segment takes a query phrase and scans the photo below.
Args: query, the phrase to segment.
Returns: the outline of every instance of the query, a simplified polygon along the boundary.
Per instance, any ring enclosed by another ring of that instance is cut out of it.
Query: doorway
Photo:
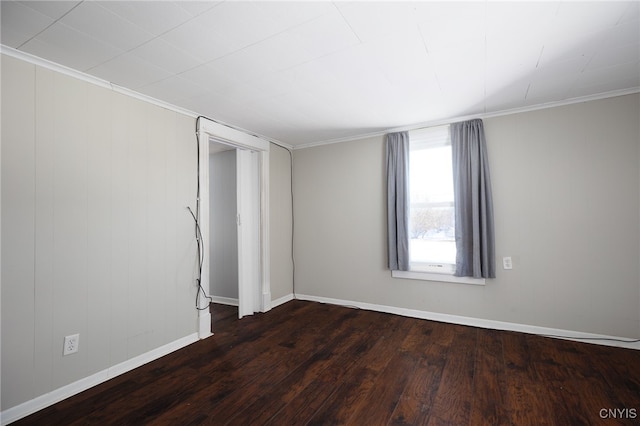
[[[210,269],[209,278],[210,282],[209,293],[215,303],[238,306],[238,275],[237,184],[236,149],[231,146],[212,141],[209,146],[209,190],[210,230],[208,238],[210,258]]]
[[[240,318],[258,312],[265,312],[271,309],[269,237],[268,227],[269,219],[269,142],[256,136],[248,134],[205,118],[201,117],[197,121],[200,172],[199,183],[201,190],[200,201],[201,233],[206,236],[211,236],[210,192],[210,143],[218,143],[231,148],[236,157],[236,203],[238,302],[238,314]],[[204,338],[211,336],[211,314],[202,300],[203,306],[198,306],[199,337]],[[202,287],[211,290],[210,273],[212,264],[211,250],[207,249],[204,254],[202,264]]]

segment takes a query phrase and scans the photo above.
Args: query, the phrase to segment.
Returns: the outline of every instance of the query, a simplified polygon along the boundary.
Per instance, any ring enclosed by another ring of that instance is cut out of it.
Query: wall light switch
[[[507,270],[511,270],[513,268],[512,259],[511,257],[503,257],[503,269]]]

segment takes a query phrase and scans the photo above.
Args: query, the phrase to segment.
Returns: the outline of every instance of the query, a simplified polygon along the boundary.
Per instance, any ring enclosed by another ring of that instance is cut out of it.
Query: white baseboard
[[[213,304],[214,303],[215,303],[233,306],[239,306],[239,300],[236,298],[232,298],[217,296],[211,296]]]
[[[198,341],[198,333],[194,333],[140,355],[79,380],[59,388],[18,405],[5,410],[0,413],[0,424],[4,426],[81,392],[157,359],[161,357]]]
[[[262,308],[261,312],[267,312],[272,309],[271,293],[269,292],[265,292],[267,293],[262,293],[262,299],[261,304]]]
[[[604,335],[544,327],[477,318],[446,314],[382,305],[308,295],[297,293],[296,299],[346,306],[416,318],[483,328],[510,331],[514,331],[588,343],[640,350],[640,342],[624,342],[628,340],[634,340],[628,338]],[[612,340],[599,340],[601,339],[614,339]]]
[[[271,302],[271,307],[272,309],[283,304],[292,300],[294,300],[294,296],[292,292]]]
[[[212,318],[209,308],[199,311],[198,316],[198,335],[199,339],[204,339],[209,337],[213,335],[211,331]]]
[[[266,312],[273,308],[274,308],[289,301],[294,299],[293,294],[289,294],[280,298],[275,300],[271,300],[271,296],[269,292],[262,295],[262,301],[264,309],[263,311]],[[211,296],[213,303],[215,303],[233,306],[239,306],[239,300],[237,299],[217,296]]]

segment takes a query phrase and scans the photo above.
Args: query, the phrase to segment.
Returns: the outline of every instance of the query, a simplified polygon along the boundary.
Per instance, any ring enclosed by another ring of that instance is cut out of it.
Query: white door
[[[259,153],[241,149],[237,149],[237,165],[236,169],[237,177],[237,207],[238,217],[237,221],[238,239],[238,291],[239,307],[238,312],[239,318],[260,311],[260,296],[262,292],[260,281],[261,274],[260,263],[260,172]]]

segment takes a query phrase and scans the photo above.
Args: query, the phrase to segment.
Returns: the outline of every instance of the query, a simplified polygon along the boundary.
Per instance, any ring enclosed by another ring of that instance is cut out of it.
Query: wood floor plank
[[[314,381],[318,378],[337,380],[338,375],[336,369],[330,370],[331,366],[338,366],[344,371],[344,366],[349,366],[351,362],[355,360],[354,353],[358,351],[361,344],[375,329],[376,324],[366,320],[363,315],[356,315],[353,321],[344,324],[336,334],[329,339],[327,344],[322,347],[306,361],[302,363],[286,377],[281,381],[272,385],[269,391],[246,409],[237,414],[231,421],[236,424],[265,424],[272,418],[283,418],[286,414],[278,412],[298,398],[300,393],[311,386]],[[303,398],[299,401],[317,401],[317,396],[312,399]],[[299,412],[289,418],[300,418]]]
[[[588,424],[594,413],[588,413],[587,409],[582,405],[582,397],[578,397],[581,393],[581,385],[585,380],[585,376],[591,375],[591,370],[588,365],[571,346],[571,342],[556,342],[551,351],[548,343],[549,337],[529,336],[529,346],[536,355],[530,362],[540,379],[545,383],[545,394],[553,412],[556,423],[561,424]]]
[[[494,330],[478,330],[474,372],[473,399],[470,420],[470,425],[503,425],[510,424],[508,413],[506,409],[505,377],[503,351],[500,333]]]
[[[213,410],[212,415],[232,419],[230,424],[243,424],[242,422],[233,418],[238,406],[249,407],[258,401],[261,395],[267,394],[271,395],[272,389],[289,376],[292,371],[301,371],[305,368],[310,368],[316,363],[316,373],[321,371],[327,366],[321,361],[330,359],[332,350],[340,351],[336,347],[341,343],[336,339],[327,337],[340,328],[340,324],[354,315],[350,312],[344,318],[333,318],[333,322],[328,320],[322,328],[302,334],[297,338],[292,351],[281,357],[279,361],[271,371],[263,366],[257,365],[262,370],[261,377],[253,378],[249,386],[239,386],[239,390],[230,398]],[[275,409],[273,405],[267,404],[270,410]]]
[[[555,414],[551,408],[547,398],[546,389],[547,384],[540,379],[532,364],[532,355],[526,334],[510,332],[503,332],[502,336],[505,367],[506,403],[511,423],[515,425],[556,425]]]
[[[473,382],[478,329],[462,326],[452,326],[454,337],[443,371],[431,414],[428,421],[428,425],[440,425],[447,424],[464,425],[469,424],[473,388]]]
[[[408,323],[405,318],[386,315],[387,327],[381,329],[382,333],[377,336],[375,345],[363,356],[358,364],[342,382],[338,384],[335,390],[329,397],[308,423],[310,425],[347,424],[353,413],[367,398],[379,374],[385,369],[401,343]]]
[[[395,409],[401,396],[404,391],[409,379],[414,373],[418,360],[414,355],[404,352],[397,352],[390,360],[386,367],[377,377],[365,398],[360,401],[359,405],[355,406],[353,411],[346,424],[379,425],[386,425]]]
[[[451,328],[441,323],[428,321],[421,321],[414,324],[407,339],[403,343],[403,349],[419,356],[419,362],[402,395],[391,417],[389,424],[396,425],[422,425],[427,423],[433,402],[437,393],[453,333]]]
[[[313,313],[307,312],[305,318],[299,322],[300,329],[289,330],[268,340],[264,339],[257,341],[252,345],[261,349],[245,353],[250,357],[240,362],[232,358],[228,359],[228,367],[221,372],[212,370],[211,374],[216,376],[215,396],[211,397],[211,387],[202,389],[191,397],[189,401],[190,405],[158,417],[157,424],[173,424],[198,412],[198,416],[206,415],[207,421],[223,424],[234,416],[238,411],[250,405],[268,390],[270,385],[279,381],[316,351],[319,344],[325,340],[327,335],[341,323],[354,314],[342,309],[333,314],[336,308],[326,304]],[[306,329],[308,333],[302,333]]]
[[[599,409],[620,409],[637,407],[637,418],[640,418],[640,361],[637,356],[637,351],[628,349],[616,348],[612,352],[611,348],[592,345],[587,345],[589,349],[588,355],[592,361],[593,369],[600,373],[602,380],[596,384],[598,389],[603,389],[609,395],[610,400],[602,404]]]
[[[353,349],[351,353],[347,353],[342,357],[338,357],[322,374],[317,377],[281,410],[274,415],[267,424],[306,425],[320,408],[326,404],[330,406],[334,398],[334,392],[348,377],[352,377],[357,369],[370,362],[370,354],[375,353],[374,347],[386,345],[386,341],[379,337],[387,335],[387,329],[395,328],[395,321],[385,321],[381,323],[377,318],[389,318],[386,314],[371,315],[366,311],[360,311],[359,318],[367,324],[358,343]]]
[[[640,351],[571,342],[512,332],[479,329],[323,304],[293,300],[266,313],[237,320],[237,307],[214,305],[212,311],[214,335],[17,421],[15,425],[199,425],[203,424],[222,425],[413,425],[440,424],[455,425],[506,424],[517,425],[636,424],[640,415]],[[601,419],[601,409],[624,411],[635,418]]]

